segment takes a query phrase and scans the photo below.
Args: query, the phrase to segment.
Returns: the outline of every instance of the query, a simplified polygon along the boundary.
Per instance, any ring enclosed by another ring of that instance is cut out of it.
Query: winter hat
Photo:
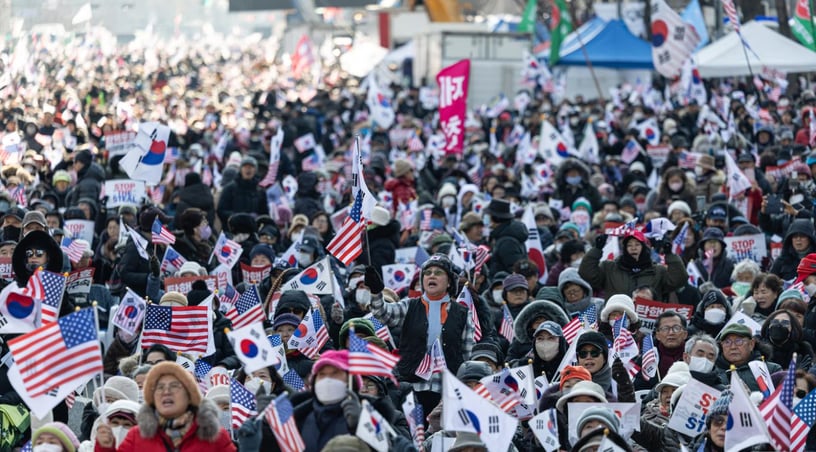
[[[71,182],[71,177],[69,172],[65,170],[58,170],[54,172],[52,179],[52,183],[55,184],[61,181],[66,182],[70,184]]]
[[[475,361],[479,358],[485,358],[493,362],[496,366],[500,366],[503,360],[501,356],[501,351],[495,344],[487,342],[477,343],[473,348],[470,359]]]
[[[256,159],[254,157],[250,156],[244,156],[240,163],[241,168],[242,166],[248,165],[252,166],[257,169],[258,167],[258,163]]]
[[[380,206],[376,206],[372,209],[371,216],[371,223],[380,226],[386,226],[391,220],[391,216],[390,212],[386,209]]]
[[[487,363],[480,361],[464,361],[459,367],[455,377],[464,383],[471,382],[475,382],[479,381],[483,378],[491,375],[491,370]]]
[[[553,336],[560,337],[564,336],[563,332],[562,327],[556,323],[552,321],[548,320],[541,323],[536,329],[533,335],[534,339],[540,332],[546,331]]]
[[[212,294],[208,288],[206,282],[202,280],[198,280],[193,282],[190,290],[187,295],[188,306],[197,306],[208,297]]]
[[[801,259],[797,268],[797,277],[794,283],[798,283],[803,281],[812,274],[816,273],[816,253],[812,253],[807,255]]]
[[[724,307],[728,311],[730,306],[723,293],[719,290],[709,290],[702,299],[700,306],[703,311],[710,306],[718,304]]]
[[[707,424],[709,423],[711,417],[717,415],[728,416],[728,408],[732,399],[733,399],[733,394],[730,389],[725,389],[721,394],[719,398],[715,401],[710,410],[707,419]]]
[[[456,438],[453,444],[449,450],[449,452],[455,452],[474,448],[483,449],[487,449],[487,446],[483,443],[478,434],[470,432],[456,432]]]
[[[25,213],[22,223],[22,227],[24,228],[28,225],[32,223],[38,224],[45,228],[47,224],[45,217],[42,212],[35,210]]]
[[[322,452],[369,452],[371,449],[365,442],[358,437],[350,434],[334,436],[330,441],[329,440],[321,451]]]
[[[784,291],[779,295],[776,306],[776,309],[779,309],[782,304],[785,300],[795,299],[804,303],[808,303],[807,302],[802,294],[799,290],[790,288]]]
[[[146,232],[150,232],[153,224],[154,220],[158,217],[160,221],[164,224],[168,223],[169,218],[157,207],[152,206],[145,209],[141,214],[139,218],[139,226],[142,231]]]
[[[80,445],[79,441],[68,425],[60,422],[50,422],[35,430],[32,434],[31,444],[36,444],[37,440],[42,433],[47,433],[53,435],[58,438],[63,447],[69,452],[75,452]]]
[[[503,282],[503,290],[507,292],[511,291],[518,288],[524,288],[525,290],[529,290],[528,282],[523,276],[519,274],[513,273],[505,278]]]
[[[287,325],[291,325],[297,328],[301,324],[301,319],[297,316],[293,314],[289,313],[285,313],[276,316],[274,320],[273,326],[273,330],[277,330],[280,326]]]
[[[679,210],[689,216],[692,214],[690,206],[686,202],[681,200],[673,201],[669,206],[666,213],[670,216],[674,210]]]
[[[655,389],[658,395],[665,386],[671,386],[677,388],[688,383],[691,378],[690,370],[687,364],[681,360],[672,364],[667,373],[660,382],[656,385]]]
[[[562,306],[564,302],[563,295],[557,287],[547,286],[543,286],[536,295],[536,300],[550,300],[554,302],[560,306]]]
[[[484,224],[480,215],[474,212],[467,212],[462,218],[460,224],[459,231],[466,231],[475,226]]]
[[[139,388],[135,381],[130,378],[119,376],[112,376],[105,382],[104,386],[95,390],[93,394],[93,398],[95,405],[104,403],[106,397],[110,397],[116,400],[129,400],[134,402],[138,402],[139,396]]]
[[[724,235],[722,230],[714,227],[710,227],[705,230],[701,239],[698,246],[702,249],[703,245],[706,241],[713,240],[719,241],[725,249],[726,245],[724,239]]]
[[[314,365],[312,371],[312,375],[317,375],[322,368],[326,366],[331,366],[344,371],[348,371],[349,367],[349,354],[348,350],[330,350],[320,355],[320,357]]]
[[[230,385],[217,385],[213,387],[206,393],[205,398],[213,401],[217,403],[230,403]]]
[[[580,286],[584,289],[587,294],[592,294],[592,287],[582,278],[580,276],[577,269],[573,268],[567,268],[559,274],[558,283],[558,289],[563,295],[563,291],[566,285],[571,283],[576,284]]]
[[[629,167],[629,171],[630,173],[637,172],[644,174],[646,173],[645,169],[645,165],[642,162],[638,161],[634,161]]]
[[[188,261],[181,265],[181,266],[176,274],[178,276],[183,276],[187,274],[191,273],[196,276],[202,276],[206,275],[206,271],[201,265],[194,261]]]
[[[174,291],[168,291],[161,297],[159,305],[164,306],[187,306],[188,302],[187,298],[182,293]]]
[[[92,163],[93,157],[90,151],[86,150],[82,150],[77,152],[74,157],[74,161],[81,163],[86,167]]]
[[[728,335],[732,334],[748,338],[753,338],[753,330],[749,327],[745,325],[736,322],[728,325],[720,332],[717,338],[721,341]]]
[[[260,255],[264,255],[272,264],[275,260],[275,254],[274,249],[269,245],[264,243],[260,243],[251,248],[249,255],[251,261],[255,256]]]
[[[198,407],[201,403],[202,398],[201,393],[193,375],[175,362],[169,361],[163,361],[153,366],[148,373],[144,383],[143,390],[144,404],[155,408],[155,400],[154,398],[156,386],[160,378],[165,375],[170,375],[179,380],[187,391],[190,401],[191,406]]]
[[[361,333],[365,336],[376,336],[376,330],[373,324],[369,319],[359,318],[353,318],[348,320],[341,326],[338,337],[341,339],[347,337],[346,335],[351,326],[355,328],[355,333]]]
[[[635,310],[634,304],[632,298],[624,294],[616,294],[609,298],[601,312],[601,321],[608,322],[609,314],[614,311],[622,311],[628,316],[630,324],[638,321],[639,317]]]
[[[109,405],[106,411],[102,414],[106,419],[119,418],[123,418],[128,420],[135,425],[137,424],[136,416],[140,409],[141,405],[137,402],[129,400],[117,400]]]
[[[587,199],[583,197],[578,197],[573,203],[570,209],[574,212],[577,208],[582,207],[583,207],[588,211],[591,216],[592,214],[592,209],[591,205]]]
[[[590,372],[582,366],[576,366],[565,366],[561,372],[561,376],[559,382],[559,390],[563,391],[564,383],[571,379],[578,379],[582,381],[592,381],[592,377]]]
[[[606,339],[603,334],[595,331],[587,331],[582,333],[577,340],[576,351],[580,350],[585,345],[592,345],[602,352],[601,355],[606,361],[608,352],[608,347]]]
[[[305,313],[311,309],[311,303],[306,293],[301,290],[288,290],[283,293],[278,301],[275,314],[276,318],[283,309],[297,309]]]
[[[393,174],[395,178],[401,177],[413,171],[413,166],[409,161],[402,159],[398,159],[394,162],[393,169]]]
[[[577,432],[580,433],[589,421],[594,420],[600,421],[610,429],[616,433],[619,433],[620,421],[616,414],[609,408],[601,406],[594,406],[585,410],[579,417],[577,427]]]
[[[457,196],[457,187],[453,184],[448,182],[443,184],[441,188],[437,194],[437,200],[441,200],[444,196]]]
[[[556,407],[559,412],[563,412],[564,407],[571,399],[580,395],[584,395],[596,398],[598,402],[603,403],[608,403],[608,402],[605,396],[604,389],[599,385],[591,381],[580,381],[574,385],[568,393],[560,397],[556,403]]]
[[[571,256],[577,253],[585,253],[586,250],[584,242],[579,240],[569,240],[563,243],[560,251],[561,261],[565,264],[569,264],[572,262],[568,261],[571,257]]]

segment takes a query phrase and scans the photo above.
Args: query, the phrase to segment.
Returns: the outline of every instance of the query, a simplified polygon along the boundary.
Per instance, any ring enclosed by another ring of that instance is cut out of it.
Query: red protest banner
[[[207,275],[203,276],[175,277],[165,279],[164,283],[165,287],[165,291],[176,291],[185,294],[192,290],[192,285],[195,281],[202,280],[206,282],[208,290],[212,292],[217,288],[217,277],[213,275]]]
[[[650,332],[654,330],[655,321],[663,312],[671,310],[685,316],[687,320],[690,320],[692,315],[692,307],[688,305],[666,303],[648,299],[641,297],[634,298],[635,310],[640,320],[642,330],[647,330]]]
[[[248,283],[255,284],[259,283],[268,276],[271,272],[271,266],[255,267],[241,262],[241,269],[243,281]]]
[[[444,147],[446,154],[462,154],[464,145],[466,102],[467,104],[470,67],[470,60],[465,59],[441,70],[436,77],[439,88],[439,112],[440,126],[447,142]]]

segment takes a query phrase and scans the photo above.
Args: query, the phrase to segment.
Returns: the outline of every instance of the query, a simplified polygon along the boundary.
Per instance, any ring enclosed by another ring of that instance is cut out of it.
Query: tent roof
[[[807,72],[816,70],[816,53],[755,21],[751,21],[741,26],[741,33],[750,48],[745,52],[736,32],[732,32],[700,50],[695,56],[698,69],[702,77],[748,76],[751,72],[746,64],[746,52],[754,74],[762,71],[763,66],[789,73]]]
[[[558,65],[584,66],[588,65],[581,47],[581,40],[593,66],[620,69],[654,69],[650,43],[640,39],[632,34],[621,20],[605,21],[599,18],[595,18],[580,27],[568,36],[562,44]]]

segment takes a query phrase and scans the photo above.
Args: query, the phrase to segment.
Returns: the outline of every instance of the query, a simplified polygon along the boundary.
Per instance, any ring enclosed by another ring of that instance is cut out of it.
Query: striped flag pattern
[[[290,369],[287,373],[282,376],[284,383],[291,388],[299,392],[305,390],[305,384],[300,376],[296,373],[294,369]]]
[[[97,337],[97,330],[94,310],[89,307],[63,317],[55,322],[39,328],[31,332],[8,341],[10,351],[19,370],[24,386],[31,397],[39,397],[67,383],[76,387],[83,384],[94,375],[103,372],[101,347]]]
[[[489,260],[491,256],[490,249],[485,245],[479,245],[474,252],[475,274],[480,274],[481,270],[485,263]]]
[[[425,440],[425,418],[422,405],[415,402],[413,392],[408,395],[408,396],[403,406],[411,431],[414,442],[420,449]]]
[[[399,356],[390,353],[373,344],[369,343],[363,339],[357,337],[353,325],[349,330],[349,373],[360,375],[372,375],[388,377],[395,379],[392,369],[394,369],[399,361]]]
[[[231,427],[238,430],[250,417],[257,415],[256,401],[255,396],[236,380],[231,378],[230,391]]]
[[[210,321],[208,306],[162,306],[149,304],[147,307],[141,341],[142,348],[148,348],[155,344],[163,344],[172,350],[184,352],[205,354],[207,352]]]
[[[740,32],[740,22],[738,17],[736,7],[733,0],[721,0],[723,9],[729,20],[729,21],[736,32]]]
[[[19,184],[11,190],[11,195],[12,199],[16,201],[19,206],[23,207],[27,206],[26,193],[24,184]]]
[[[675,237],[672,243],[672,252],[676,255],[680,255],[684,252],[685,248],[685,242],[688,231],[689,223],[685,223],[679,233]]]
[[[267,187],[275,184],[277,176],[280,157],[280,151],[284,136],[282,127],[278,127],[276,135],[271,138],[270,147],[270,160],[267,173],[264,178],[259,184],[262,187]]]
[[[362,235],[367,225],[365,220],[362,216],[363,201],[364,195],[363,191],[359,189],[348,215],[334,239],[330,242],[326,249],[330,253],[347,266],[349,266],[362,252]]]
[[[235,290],[231,284],[227,283],[225,290],[219,294],[220,306],[220,310],[223,312],[227,312],[236,303],[239,298],[241,294]]]
[[[508,308],[506,304],[503,304],[502,309],[502,318],[499,331],[500,335],[506,338],[509,342],[513,342],[514,336],[513,319]]]
[[[427,353],[415,371],[415,375],[427,381],[431,378],[432,374],[441,372],[448,367],[446,363],[439,339],[437,338],[433,344],[430,353]]]
[[[768,428],[768,432],[779,450],[790,450],[792,426],[793,402],[793,395],[795,384],[796,359],[792,359],[789,368],[782,385],[776,389],[772,395],[761,404],[760,411]]]
[[[42,300],[42,323],[44,324],[56,322],[58,317],[63,297],[66,277],[60,274],[41,269],[37,269],[30,278],[26,288],[29,295],[33,298]]]
[[[163,273],[174,272],[179,270],[184,263],[186,263],[186,259],[178,253],[175,249],[168,245],[165,250],[165,252],[161,263],[160,268]]]
[[[294,413],[294,409],[286,393],[284,392],[271,402],[264,411],[264,417],[269,425],[275,436],[281,452],[302,452],[305,448],[305,444],[295,422]]]
[[[391,344],[392,348],[396,348],[389,328],[377,319],[373,314],[369,313],[362,318],[370,320],[375,328],[375,335],[382,340]]]
[[[69,258],[71,262],[75,263],[79,262],[82,258],[84,253],[88,248],[87,242],[84,243],[69,237],[64,237],[61,242],[60,248],[66,253]]]
[[[583,325],[580,316],[577,316],[568,323],[563,327],[563,334],[565,339],[569,345],[578,337],[583,330]]]
[[[227,311],[225,315],[232,323],[234,329],[241,328],[259,322],[263,322],[264,318],[264,312],[261,303],[260,297],[256,285],[251,285],[239,297],[234,306]]]
[[[460,293],[459,297],[457,298],[457,302],[468,309],[475,328],[474,335],[474,340],[478,342],[482,337],[482,331],[476,308],[469,289],[466,285]]]
[[[421,214],[422,216],[420,224],[420,230],[425,231],[431,231],[431,219],[432,213],[431,209],[424,209]]]
[[[175,237],[161,222],[157,216],[154,221],[151,227],[151,242],[154,244],[170,245],[175,243]]]
[[[805,444],[810,430],[816,421],[816,391],[811,391],[793,410],[794,413],[791,430],[791,450],[797,451],[804,450]]]
[[[641,368],[641,373],[645,381],[648,381],[656,375],[658,358],[657,353],[657,349],[654,345],[652,335],[647,335],[643,340],[642,345],[643,349],[642,353]]]

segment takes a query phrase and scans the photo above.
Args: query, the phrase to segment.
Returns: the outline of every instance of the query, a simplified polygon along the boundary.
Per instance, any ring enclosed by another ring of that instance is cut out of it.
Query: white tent
[[[745,54],[747,53],[753,73],[758,74],[765,67],[789,73],[796,73],[816,71],[816,53],[757,22],[751,21],[741,26],[741,33],[747,43],[749,48],[745,51],[738,35],[732,32],[700,50],[695,56],[700,75],[704,77],[748,76],[750,73]]]

